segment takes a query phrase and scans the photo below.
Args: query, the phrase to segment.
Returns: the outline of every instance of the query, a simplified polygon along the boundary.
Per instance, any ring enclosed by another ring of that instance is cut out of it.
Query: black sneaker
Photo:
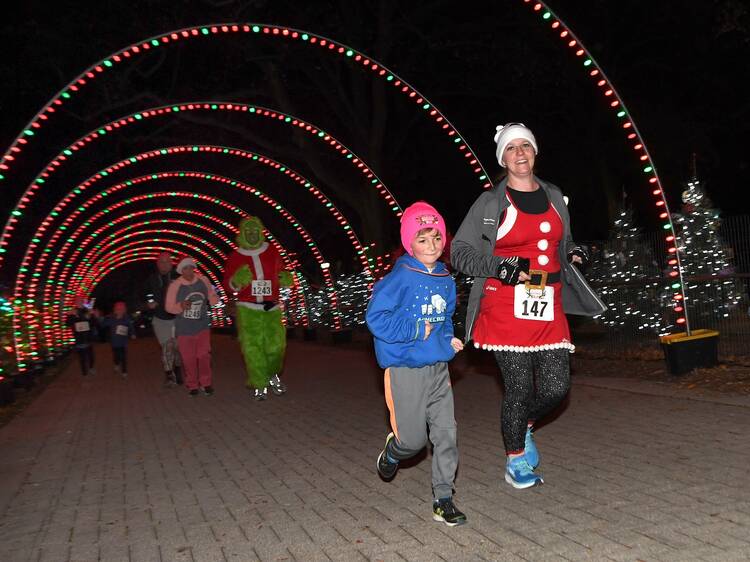
[[[377,460],[376,467],[379,476],[385,481],[389,481],[393,479],[398,469],[399,464],[398,462],[394,463],[390,462],[387,457],[387,451],[388,445],[394,438],[394,433],[392,432],[388,434],[384,448],[379,455]]]
[[[433,520],[443,522],[449,526],[458,526],[466,523],[467,519],[465,515],[457,509],[453,503],[452,498],[444,498],[444,499],[433,501]]]
[[[202,390],[203,394],[207,396],[212,396],[214,393],[214,389],[211,387],[213,386],[205,386],[207,387],[203,387]]]
[[[193,389],[189,391],[189,395],[190,397],[194,397],[198,396],[199,392],[199,390],[197,389]]]

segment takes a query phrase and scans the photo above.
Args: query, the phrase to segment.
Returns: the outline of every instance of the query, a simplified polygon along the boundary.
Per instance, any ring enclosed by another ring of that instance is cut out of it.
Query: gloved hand
[[[231,283],[237,290],[241,290],[251,284],[253,277],[251,270],[247,264],[243,264],[234,274],[231,279]]]
[[[582,267],[586,267],[588,264],[590,259],[587,251],[584,247],[576,246],[568,253],[568,259],[571,263],[578,264]],[[574,256],[579,257],[580,261],[572,259]]]
[[[279,271],[278,277],[280,286],[284,288],[287,288],[292,286],[294,282],[293,276],[291,272],[286,270]]]
[[[521,272],[528,273],[530,268],[530,260],[527,258],[521,258],[516,256],[503,259],[498,268],[497,277],[504,285],[515,285],[519,283],[519,276]]]

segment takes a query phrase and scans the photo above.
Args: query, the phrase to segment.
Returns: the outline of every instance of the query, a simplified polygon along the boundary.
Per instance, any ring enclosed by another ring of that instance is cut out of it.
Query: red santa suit
[[[561,282],[548,283],[543,293],[539,290],[529,289],[523,284],[512,286],[503,284],[497,279],[491,278],[486,281],[473,338],[477,347],[495,351],[538,351],[561,348],[574,349],[570,336],[568,324],[562,308]],[[515,206],[510,196],[510,204],[498,230],[494,254],[502,256],[517,256],[530,259],[530,269],[556,273],[559,280],[560,265],[558,255],[558,248],[563,232],[562,220],[551,204],[543,214],[525,213]]]
[[[284,269],[281,257],[276,248],[267,242],[263,243],[258,249],[248,249],[238,248],[229,255],[226,263],[224,275],[224,286],[233,293],[237,293],[238,304],[250,303],[259,305],[267,301],[279,302],[279,273]],[[252,283],[240,290],[232,284],[231,279],[242,265],[247,265],[252,273]]]

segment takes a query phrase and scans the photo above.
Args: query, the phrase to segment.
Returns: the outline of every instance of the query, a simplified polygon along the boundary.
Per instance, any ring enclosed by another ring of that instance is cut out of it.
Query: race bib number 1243
[[[272,284],[270,280],[253,280],[252,283],[251,292],[252,296],[272,296]]]

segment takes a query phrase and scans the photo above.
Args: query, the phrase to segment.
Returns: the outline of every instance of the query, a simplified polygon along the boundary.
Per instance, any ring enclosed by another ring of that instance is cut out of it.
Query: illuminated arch
[[[196,261],[200,269],[215,283],[217,279],[215,272],[210,268],[205,266],[203,259],[203,251],[199,249],[198,251],[194,251]],[[158,245],[146,246],[146,248],[156,251],[167,251],[178,252],[182,249],[188,248],[184,242],[177,241],[170,245]],[[20,370],[25,370],[26,362],[25,353],[18,353],[18,365]],[[37,348],[33,348],[28,355],[35,361],[38,357],[38,343]],[[48,331],[44,331],[44,336],[48,343],[55,343],[55,339],[51,339]],[[125,259],[129,253],[128,251],[115,255],[115,259]],[[57,341],[66,341],[70,342],[71,338],[68,334],[67,336],[62,336],[62,340]],[[65,315],[65,309],[60,309],[60,316]],[[19,350],[18,342],[15,347]],[[87,296],[91,293],[89,293],[83,296]],[[136,248],[135,252],[139,252]]]
[[[258,189],[238,181],[215,174],[207,174],[202,172],[184,171],[170,171],[150,174],[119,183],[102,191],[84,203],[63,222],[47,244],[47,249],[54,247],[62,232],[68,229],[67,225],[72,224],[75,218],[96,202],[101,200],[120,190],[130,186],[153,180],[169,178],[193,178],[209,180],[230,186],[247,192],[259,198],[269,205],[294,227],[303,239],[314,258],[321,267],[323,277],[329,291],[331,304],[334,309],[334,328],[340,329],[340,321],[337,300],[330,271],[323,265],[327,263],[314,241],[307,231],[292,214],[272,198],[262,193]],[[18,275],[16,286],[16,301],[20,298],[19,293],[25,289],[28,293],[35,294],[36,283],[26,283],[26,275],[29,265],[29,255],[36,246],[32,239]],[[182,192],[174,192],[209,202],[218,199],[212,196]],[[148,194],[139,198],[153,198],[156,194]],[[33,300],[34,296],[27,296],[26,300]],[[44,250],[43,254],[49,253]]]
[[[113,211],[126,205],[118,203],[96,213],[74,231],[64,245],[56,254],[56,258],[46,275],[42,275],[44,264],[40,262],[34,270],[35,278],[42,278],[46,280],[43,293],[43,303],[45,307],[63,301],[63,292],[71,281],[69,278],[78,260],[89,245],[97,239],[102,232],[106,231],[110,224],[101,226],[89,233],[89,228],[101,218],[110,216]],[[134,203],[143,200],[164,197],[177,197],[193,199],[193,194],[184,192],[161,192],[130,199]],[[285,263],[291,269],[296,268],[296,263],[289,260],[286,250],[278,243],[273,235],[266,228],[265,233],[270,243],[276,247]],[[156,212],[160,209],[149,209],[128,214],[110,222],[112,226],[130,218]],[[216,200],[212,202],[235,213],[239,219],[245,216],[244,211],[222,200]],[[51,299],[49,293],[50,285],[55,285],[55,292]],[[58,280],[57,270],[61,264],[65,264],[60,276]],[[234,233],[239,232],[235,226],[229,224],[228,228]],[[197,211],[189,210],[192,214],[207,216]],[[37,285],[31,285],[28,290],[35,291]],[[67,253],[73,247],[73,252],[68,258]],[[85,234],[91,237],[79,241]],[[172,207],[168,211],[176,211]]]
[[[467,151],[464,155],[474,161],[480,178],[487,185],[485,171],[473,152],[444,117],[418,92],[380,63],[372,61],[348,46],[321,36],[286,27],[269,25],[229,23],[194,27],[177,30],[156,36],[139,44],[131,45],[94,64],[58,92],[31,120],[16,139],[0,161],[0,181],[4,180],[14,159],[63,103],[101,73],[146,51],[180,40],[223,33],[255,33],[304,42],[345,58],[351,58],[399,88],[417,103],[424,103],[423,108],[429,110],[436,122],[446,121],[443,125]],[[621,98],[592,56],[570,29],[545,3],[532,0],[522,0],[523,4],[529,6],[561,36],[582,60],[590,75],[595,78],[604,95],[611,98],[610,106],[617,109],[617,117],[623,120],[623,129],[631,129],[627,134],[643,165],[643,170],[651,184],[656,206],[660,208],[660,216],[665,222],[662,227],[669,232],[666,239],[668,243],[668,263],[671,268],[669,275],[674,281],[668,288],[673,290],[674,313],[683,314],[685,291],[679,254],[675,242],[675,233],[665,195],[655,165],[631,116],[622,102]],[[677,318],[677,324],[685,324],[689,331],[689,322],[686,314]],[[15,217],[11,216],[8,225],[12,225]],[[5,249],[0,245],[0,254]]]
[[[76,77],[61,90],[33,117],[0,160],[0,182],[4,179],[14,159],[56,112],[56,108],[78,93],[92,80],[109,69],[136,57],[142,52],[181,40],[223,33],[238,33],[259,34],[291,40],[302,44],[320,47],[323,51],[349,61],[353,61],[395,87],[397,91],[419,106],[451,138],[471,167],[473,172],[484,185],[488,188],[487,174],[473,151],[443,114],[421,93],[383,64],[344,44],[314,33],[282,26],[247,23],[228,23],[189,27],[171,31],[129,46],[116,52],[94,64]]]
[[[669,231],[666,236],[668,265],[672,268],[668,276],[674,280],[665,288],[672,291],[673,311],[677,316],[676,323],[690,329],[688,317],[684,309],[685,286],[680,258],[675,240],[676,235],[668,204],[656,166],[648,150],[645,142],[630,112],[626,107],[622,98],[593,56],[567,25],[544,2],[533,0],[522,0],[522,3],[530,7],[558,36],[580,61],[615,114],[628,141],[637,156],[651,190],[663,230]]]
[[[67,302],[63,295],[71,283],[70,276],[74,275],[76,260],[94,240],[99,239],[98,235],[79,241],[81,237],[88,233],[87,229],[100,218],[109,217],[115,209],[125,207],[121,202],[102,210],[91,217],[75,231],[71,233],[63,248],[55,254],[57,258],[46,275],[41,275],[44,264],[40,262],[34,272],[37,277],[45,279],[42,302],[46,308],[54,303]],[[194,194],[185,192],[164,192],[139,196],[130,199],[134,203],[143,200],[164,197],[177,197],[195,199]],[[266,228],[266,235],[270,243],[275,245],[286,265],[292,271],[297,267],[296,263],[289,260],[286,250],[276,241],[274,236]],[[245,211],[213,196],[213,203],[236,214],[238,219],[245,217]],[[60,325],[59,319],[54,316],[45,323],[45,329],[49,328],[56,335],[65,328]],[[299,315],[303,324],[307,326],[309,321],[305,311],[307,307],[306,298],[303,293],[292,300],[301,300],[302,311]],[[129,214],[111,221],[113,225],[127,219],[159,211],[155,210],[144,210]],[[238,231],[237,227],[225,221],[214,219],[229,228],[235,235]],[[192,210],[182,210],[187,213],[213,219],[211,215]],[[91,234],[104,232],[108,225],[95,229]],[[57,270],[63,262],[65,266],[58,279]],[[70,248],[74,248],[73,254],[67,258],[67,253]],[[167,208],[162,210],[173,212],[178,210],[172,208]],[[33,292],[36,288],[35,284],[28,287]],[[294,274],[296,286],[299,275]],[[206,228],[196,223],[198,228]],[[54,287],[54,295],[50,294]],[[157,219],[153,222],[161,222]]]
[[[151,229],[145,229],[123,234],[119,239],[114,237],[117,233],[100,245],[96,246],[91,255],[86,257],[81,263],[73,276],[71,286],[72,292],[80,291],[84,293],[91,292],[85,284],[86,278],[96,266],[97,260],[107,252],[111,253],[121,249],[127,249],[137,242],[142,244],[143,240],[129,240],[140,237],[149,236],[148,242],[154,244],[169,242],[170,243],[178,243],[176,239],[170,236],[181,236],[188,239],[194,243],[195,247],[203,250],[204,260],[214,265],[216,271],[221,272],[227,254],[211,243],[191,233],[170,229],[159,230]],[[222,286],[219,291],[219,295],[226,301],[226,294]]]
[[[51,215],[55,213],[59,215],[67,205],[72,204],[75,199],[94,186],[99,181],[138,162],[174,154],[206,153],[227,155],[251,160],[262,164],[283,174],[312,194],[319,204],[329,212],[348,238],[353,247],[356,256],[365,270],[369,272],[369,263],[364,251],[364,247],[349,221],[320,188],[313,184],[310,180],[286,165],[259,153],[226,146],[194,144],[158,148],[127,157],[97,172],[68,192],[40,224],[33,235],[31,240],[40,240],[44,232],[53,227],[54,221]],[[29,200],[33,193],[27,193],[24,197]],[[22,267],[28,266],[23,259]]]

